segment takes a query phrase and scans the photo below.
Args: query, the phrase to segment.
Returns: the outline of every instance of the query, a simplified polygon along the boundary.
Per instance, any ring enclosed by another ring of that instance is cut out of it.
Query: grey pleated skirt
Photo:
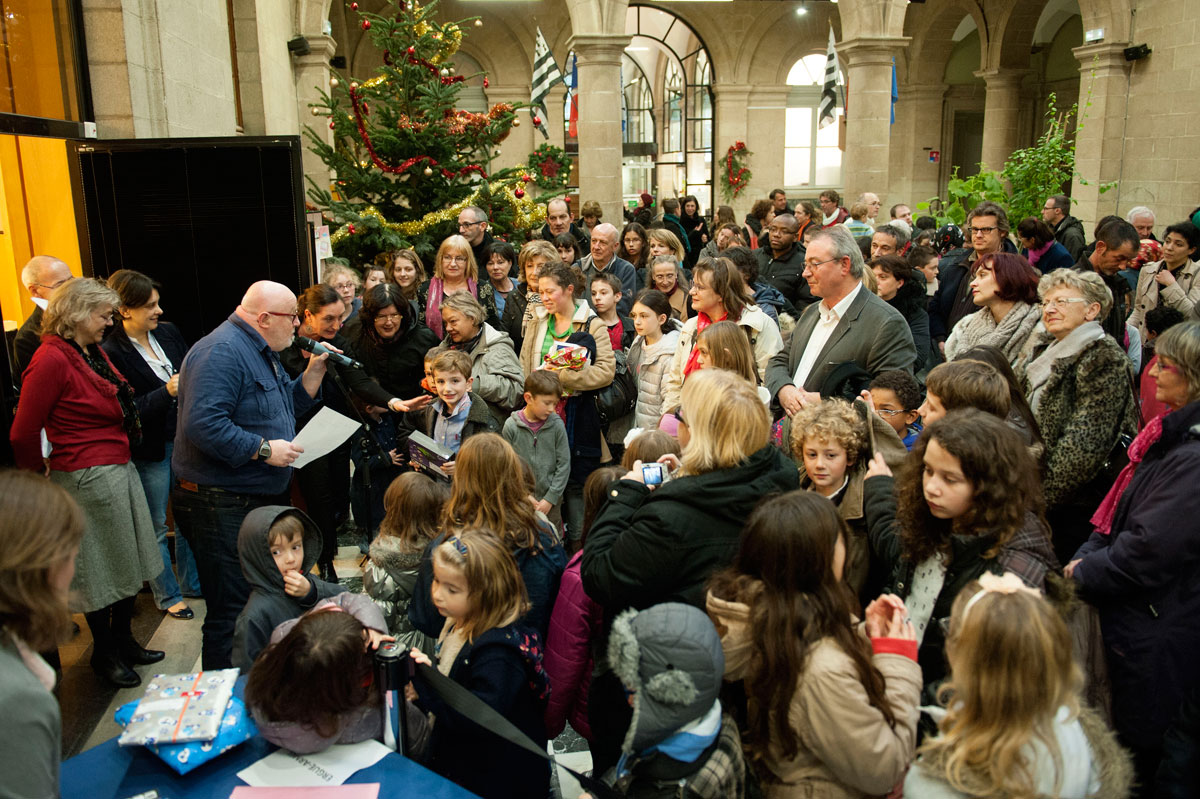
[[[67,490],[81,507],[86,519],[86,527],[76,561],[76,572],[71,587],[70,608],[76,612],[88,612],[100,609],[139,592],[144,581],[152,579],[162,571],[163,563],[142,485],[134,464],[129,463],[95,466],[69,472],[51,470],[50,479]]]

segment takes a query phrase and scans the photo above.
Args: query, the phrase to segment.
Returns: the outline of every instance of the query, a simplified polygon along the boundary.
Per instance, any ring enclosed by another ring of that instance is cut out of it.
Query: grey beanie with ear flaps
[[[706,714],[717,699],[724,671],[724,658],[719,637],[712,622],[704,612],[690,605],[679,603],[663,603],[640,612],[632,609],[623,612],[613,621],[608,648],[610,665],[626,689],[632,693],[633,715],[622,748],[626,753],[641,752],[658,743],[682,727]]]

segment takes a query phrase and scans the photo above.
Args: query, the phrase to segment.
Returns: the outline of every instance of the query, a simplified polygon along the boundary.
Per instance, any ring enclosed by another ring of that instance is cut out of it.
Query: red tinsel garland
[[[739,168],[735,176],[733,168],[733,160],[735,153],[741,152],[746,150],[746,145],[740,141],[736,141],[734,146],[730,147],[727,153],[726,159],[727,163],[727,176],[730,187],[735,199],[748,182],[748,178],[742,177],[750,171],[745,167]]]
[[[423,161],[427,162],[430,168],[439,168],[444,177],[448,179],[465,176],[473,172],[478,173],[482,179],[487,179],[487,174],[481,165],[468,165],[456,171],[440,167],[439,163],[430,156],[418,156],[408,159],[397,167],[387,166],[377,154],[366,130],[363,118],[362,105],[356,86],[350,86],[349,93],[359,134],[375,166],[384,172],[398,174],[405,172],[414,165]]]

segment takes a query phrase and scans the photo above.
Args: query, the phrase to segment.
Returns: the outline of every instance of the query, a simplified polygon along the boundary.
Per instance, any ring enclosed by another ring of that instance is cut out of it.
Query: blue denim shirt
[[[178,420],[172,466],[177,478],[206,486],[261,496],[286,492],[291,478],[292,468],[268,466],[264,461],[254,459],[262,440],[295,438],[295,416],[308,410],[317,401],[307,395],[299,376],[291,380],[263,337],[235,314],[192,347],[182,365],[178,396]]]

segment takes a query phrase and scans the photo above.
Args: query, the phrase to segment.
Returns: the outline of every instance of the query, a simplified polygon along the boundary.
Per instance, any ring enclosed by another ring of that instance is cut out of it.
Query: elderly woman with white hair
[[[1056,554],[1065,563],[1091,532],[1090,518],[1112,482],[1104,468],[1121,437],[1137,433],[1138,410],[1130,361],[1116,341],[1106,335],[1101,324],[1112,305],[1112,294],[1097,273],[1058,269],[1041,278],[1038,286],[1044,330],[1034,337],[1029,357],[1018,367],[1018,375],[1046,445],[1044,491]]]
[[[73,497],[82,510],[87,524],[75,562],[75,575],[71,585],[72,611],[83,611],[93,638],[92,668],[117,687],[135,687],[141,680],[131,667],[159,662],[165,653],[142,648],[130,631],[135,597],[143,582],[155,578],[164,568],[140,476],[131,460],[131,445],[139,444],[143,434],[132,388],[99,345],[121,302],[118,293],[96,279],[77,279],[63,285],[53,296],[43,318],[43,340],[24,375],[22,392],[10,433],[17,466],[46,475]],[[44,461],[41,432],[44,428],[52,451]]]
[[[503,425],[510,413],[521,405],[525,377],[510,336],[487,323],[487,310],[469,293],[461,292],[445,296],[441,306],[441,314],[445,336],[438,349],[459,349],[472,358],[472,391],[486,401],[498,424]]]

